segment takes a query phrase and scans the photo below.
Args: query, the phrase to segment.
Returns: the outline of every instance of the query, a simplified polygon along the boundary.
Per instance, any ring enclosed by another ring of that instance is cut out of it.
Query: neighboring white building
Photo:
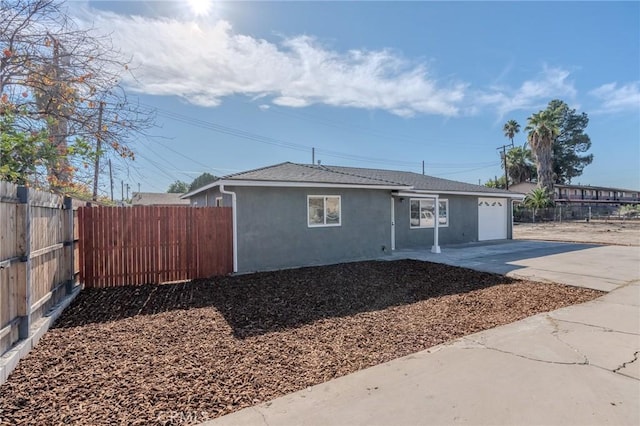
[[[640,203],[640,191],[636,191],[625,189],[605,187],[599,187],[588,185],[554,184],[554,202],[559,203],[601,204],[635,204]],[[525,194],[529,193],[533,189],[537,187],[537,183],[526,182],[510,185],[510,191]]]

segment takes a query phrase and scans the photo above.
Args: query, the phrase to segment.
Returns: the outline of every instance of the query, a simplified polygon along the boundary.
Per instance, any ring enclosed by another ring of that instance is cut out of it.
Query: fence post
[[[64,197],[63,207],[66,211],[68,223],[68,234],[65,238],[64,245],[69,247],[70,253],[68,260],[70,264],[70,275],[68,280],[66,281],[65,286],[66,294],[68,295],[72,293],[75,281],[75,273],[74,248],[75,244],[74,239],[74,228],[73,205],[72,198],[68,197]]]
[[[30,333],[31,307],[31,282],[32,278],[31,245],[31,209],[29,197],[29,188],[24,186],[17,187],[17,196],[20,203],[26,205],[25,211],[24,250],[21,261],[26,263],[25,274],[24,293],[19,301],[18,307],[19,327],[19,339],[27,339]]]

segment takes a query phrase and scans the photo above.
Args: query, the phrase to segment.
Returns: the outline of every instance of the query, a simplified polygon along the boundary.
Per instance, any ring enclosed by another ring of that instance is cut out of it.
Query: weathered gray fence
[[[32,325],[45,315],[49,309],[74,290],[77,280],[79,268],[78,257],[78,240],[75,210],[82,202],[61,196],[0,181],[0,356],[18,341],[29,337]]]

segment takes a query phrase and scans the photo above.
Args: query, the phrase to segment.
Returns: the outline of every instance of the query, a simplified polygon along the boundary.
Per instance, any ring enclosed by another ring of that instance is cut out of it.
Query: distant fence
[[[568,221],[577,220],[581,221],[588,220],[623,220],[637,217],[634,215],[630,215],[621,210],[619,206],[605,205],[584,206],[576,205],[562,205],[558,204],[553,207],[538,209],[535,210],[535,221]],[[519,222],[534,222],[534,209],[528,208],[521,206],[514,207],[514,221]]]
[[[31,325],[45,314],[47,310],[73,291],[77,283],[79,265],[78,260],[77,231],[75,211],[82,202],[61,196],[0,181],[0,355],[19,340],[28,337]]]
[[[78,211],[81,247],[81,278],[85,287],[108,287],[159,283],[210,277],[216,275],[225,275],[233,272],[232,208],[227,207],[144,206],[127,207],[82,207]]]

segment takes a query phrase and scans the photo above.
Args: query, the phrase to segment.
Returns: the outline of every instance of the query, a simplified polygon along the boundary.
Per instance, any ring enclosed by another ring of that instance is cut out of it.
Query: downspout
[[[232,196],[232,228],[233,250],[233,272],[236,273],[238,272],[238,267],[237,244],[237,202],[236,193],[232,191],[228,191],[224,189],[224,185],[222,183],[219,187],[221,194],[226,194]]]
[[[435,207],[434,209],[435,213],[434,224],[434,244],[431,250],[432,253],[441,253],[441,249],[439,245],[439,195],[435,195]]]

